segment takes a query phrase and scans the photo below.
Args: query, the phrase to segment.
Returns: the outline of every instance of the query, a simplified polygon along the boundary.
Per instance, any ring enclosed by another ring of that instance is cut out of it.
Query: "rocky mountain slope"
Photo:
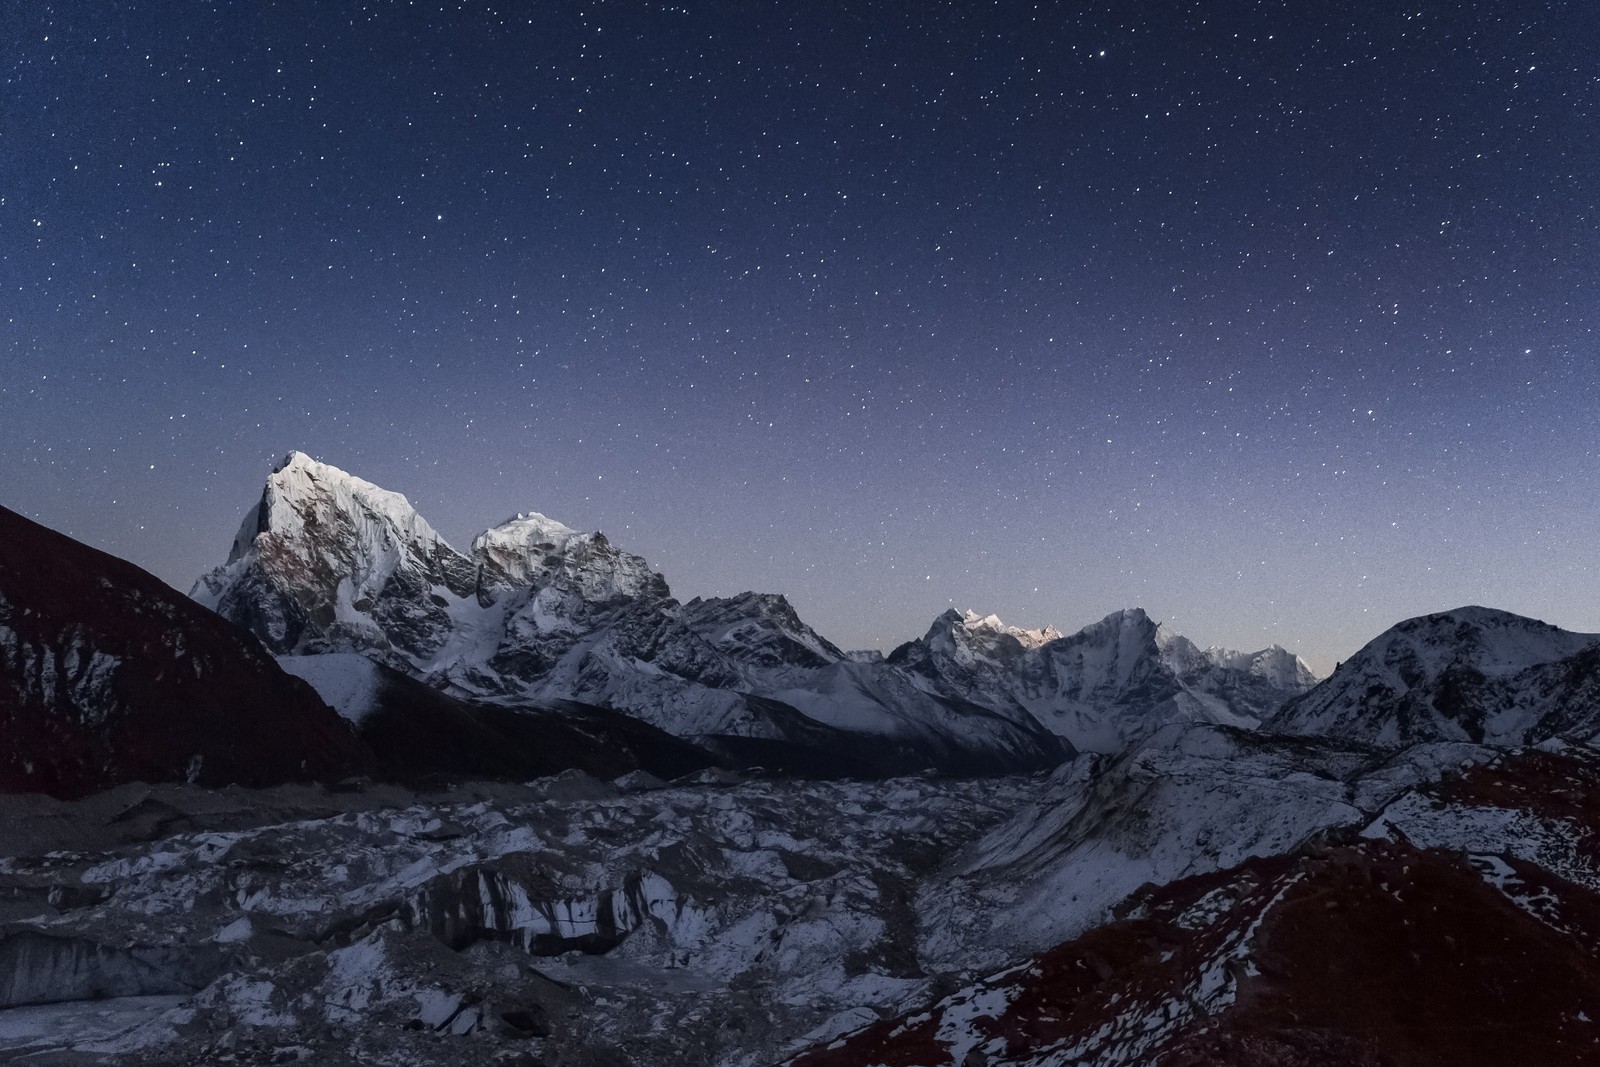
[[[1289,699],[1307,691],[1317,680],[1303,661],[1277,646],[1254,653],[1198,648],[1184,637],[1167,633],[1141,609],[1118,611],[1072,635],[1007,627],[995,617],[950,611],[939,617],[924,637],[896,648],[886,661],[913,674],[929,689],[996,709],[1007,708],[1030,714],[1083,751],[1117,752],[1169,722],[1198,721],[1253,727]]]
[[[1049,766],[1073,749],[1117,752],[1170,721],[1207,721],[1252,726],[1315,682],[1305,664],[1278,647],[1249,654],[1196,647],[1132,608],[1074,634],[1007,627],[993,617],[947,613],[925,635],[885,657],[844,653],[802,621],[782,596],[752,593],[678,603],[660,574],[598,533],[581,533],[537,513],[521,514],[477,537],[466,555],[447,545],[403,498],[295,452],[268,479],[260,503],[248,514],[225,564],[201,578],[192,595],[252,631],[278,654],[359,653],[461,697],[512,703],[573,701],[625,711],[671,733],[707,743],[728,757],[815,768],[842,752],[871,752],[885,774],[927,766],[970,774]]]
[[[926,959],[997,968],[1028,953],[1078,935],[1109,919],[1120,902],[1146,884],[1158,885],[1240,864],[1252,857],[1289,853],[1330,832],[1365,825],[1401,792],[1494,757],[1494,749],[1449,743],[1415,746],[1400,753],[1320,739],[1290,739],[1214,724],[1171,724],[1117,758],[1085,756],[1050,776],[1034,805],[1016,813],[952,859],[951,877],[922,900],[930,930],[920,947]]]
[[[1428,740],[1466,740],[1496,745],[1522,745],[1565,734],[1588,736],[1600,725],[1600,634],[1571,633],[1529,618],[1481,607],[1467,607],[1403,621],[1367,644],[1314,690],[1286,705],[1271,723],[1271,729],[1287,734],[1336,736],[1392,747]]]
[[[929,767],[976,774],[1051,766],[1065,755],[1065,746],[1027,714],[978,706],[954,695],[927,693],[879,665],[855,663],[805,625],[782,597],[753,594],[680,604],[643,559],[615,547],[601,533],[580,533],[538,514],[521,514],[477,537],[468,556],[448,546],[402,497],[295,452],[269,477],[260,502],[246,518],[226,563],[197,582],[194,598],[254,632],[277,654],[359,653],[460,697],[511,704],[573,702],[621,710],[675,735],[696,740],[731,758],[813,769],[833,763],[880,774]]]
[[[350,729],[310,687],[282,672],[256,641],[140,569],[0,508],[0,738],[0,791],[77,796],[133,780],[262,785],[295,780],[333,780],[371,770],[371,758]]]

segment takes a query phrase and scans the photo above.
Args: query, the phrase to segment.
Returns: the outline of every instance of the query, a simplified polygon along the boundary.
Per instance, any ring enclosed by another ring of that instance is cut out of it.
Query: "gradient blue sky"
[[[1600,316],[1600,9],[1588,4],[824,4],[728,2],[660,4],[10,3],[0,64],[0,503],[142,565],[182,588],[218,561],[275,459],[294,447],[403,493],[457,546],[519,509],[602,530],[661,569],[679,596],[779,590],[824,634],[847,647],[893,647],[951,604],[1069,630],[1135,604],[1203,644],[1290,646],[1323,671],[1399,618],[1476,601],[1600,632],[1600,378],[1594,329]]]

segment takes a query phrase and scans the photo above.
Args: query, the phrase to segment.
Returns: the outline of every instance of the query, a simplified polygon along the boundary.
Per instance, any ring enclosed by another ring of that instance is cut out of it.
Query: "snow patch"
[[[355,653],[329,653],[318,655],[288,655],[276,657],[278,664],[287,672],[309,683],[328,704],[349,721],[359,723],[377,708],[383,682],[378,668],[371,660]]]

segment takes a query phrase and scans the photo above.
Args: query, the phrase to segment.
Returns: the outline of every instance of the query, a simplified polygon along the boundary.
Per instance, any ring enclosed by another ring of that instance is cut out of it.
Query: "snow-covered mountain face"
[[[1315,685],[1315,677],[1301,660],[1277,646],[1252,654],[1220,649],[1201,650],[1184,637],[1168,634],[1141,609],[1127,609],[1065,637],[1053,629],[1027,630],[1004,626],[996,617],[950,611],[939,617],[925,637],[897,648],[887,661],[910,672],[931,689],[990,707],[1027,712],[1082,751],[1117,752],[1171,721],[1199,721],[1253,727],[1287,700]]]
[[[736,685],[738,673],[727,659],[677,618],[678,606],[665,582],[642,558],[620,550],[599,533],[579,533],[537,514],[514,518],[474,539],[473,555],[478,575],[475,599],[456,608],[454,634],[436,656],[412,664],[415,674],[466,693],[496,697],[581,700],[624,709],[683,735],[732,732],[742,704],[734,695],[713,693]]]
[[[1255,652],[1242,652],[1214,646],[1201,650],[1185,637],[1171,633],[1163,628],[1156,632],[1156,643],[1164,664],[1180,678],[1206,688],[1222,688],[1221,678],[1229,677],[1234,685],[1248,685],[1252,679],[1262,687],[1274,691],[1266,699],[1282,701],[1281,693],[1299,693],[1310,689],[1319,681],[1309,667],[1294,654],[1277,645]],[[1225,676],[1220,672],[1234,672]]]
[[[598,533],[581,533],[537,513],[521,514],[475,538],[469,556],[456,552],[399,496],[295,452],[270,476],[260,504],[248,516],[226,563],[200,579],[194,597],[252,631],[279,654],[357,652],[464,698],[547,704],[568,700],[624,711],[676,735],[710,741],[742,759],[784,763],[796,748],[811,753],[853,751],[840,767],[856,773],[879,761],[883,772],[927,767],[974,772],[1050,766],[1066,753],[1059,741],[1023,711],[998,713],[954,695],[926,692],[886,665],[853,661],[802,622],[782,596],[752,593],[678,604],[660,574]],[[861,747],[862,736],[884,739],[885,745]]]
[[[1600,721],[1600,635],[1573,633],[1515,614],[1478,607],[1469,607],[1403,621],[1362,648],[1315,689],[1284,707],[1269,728],[1288,734],[1336,736],[1391,747],[1429,740],[1462,740],[1510,746],[1532,743],[1556,736],[1592,734]]]
[[[764,675],[768,681],[803,675],[847,660],[846,655],[802,621],[782,595],[747,592],[728,598],[696,598],[681,607],[680,618],[708,643],[732,657],[749,671]]]
[[[396,664],[434,654],[452,630],[449,604],[474,592],[474,563],[450,547],[400,494],[392,493],[297,452],[290,454],[268,479],[260,501],[245,518],[224,565],[203,576],[190,593],[194,599],[255,633],[275,653],[357,650]]]
[[[523,704],[514,708],[451,696],[398,671],[353,652],[277,657],[280,667],[310,683],[338,713],[353,724],[362,743],[372,752],[375,775],[386,781],[415,784],[468,780],[523,781],[572,769],[611,778],[636,770],[673,778],[716,765],[712,753],[616,711],[568,703],[549,708]]]
[[[34,791],[72,797],[135,779],[266,785],[289,780],[333,780],[371,770],[370,758],[347,726],[306,685],[282,672],[256,641],[137,568],[0,508],[0,739],[0,792]]]

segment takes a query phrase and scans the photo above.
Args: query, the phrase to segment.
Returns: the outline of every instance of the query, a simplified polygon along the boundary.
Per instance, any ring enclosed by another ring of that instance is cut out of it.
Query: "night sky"
[[[787,593],[805,619],[844,647],[893,647],[951,605],[1069,630],[1134,604],[1203,644],[1292,647],[1322,671],[1401,617],[1477,602],[1600,632],[1600,6],[1588,2],[995,4],[759,2],[473,4],[0,2],[0,503],[146,567],[181,588],[219,561],[274,461],[295,448],[404,493],[457,548],[515,511],[537,510],[646,556],[682,598],[754,588]]]

